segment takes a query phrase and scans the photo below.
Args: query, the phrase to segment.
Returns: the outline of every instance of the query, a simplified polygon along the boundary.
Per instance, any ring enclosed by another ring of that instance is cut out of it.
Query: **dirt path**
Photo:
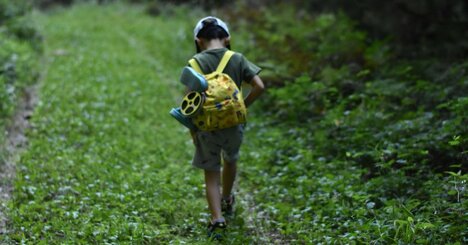
[[[5,155],[5,160],[0,167],[0,235],[8,233],[8,219],[6,215],[8,207],[7,206],[8,200],[10,200],[13,188],[13,181],[15,177],[16,168],[16,164],[19,160],[20,153],[24,150],[27,145],[27,138],[25,134],[26,130],[30,127],[29,119],[31,118],[33,111],[38,99],[37,94],[37,86],[32,86],[25,89],[23,98],[20,102],[16,112],[13,117],[13,121],[6,131],[6,140],[1,147],[4,148]]]
[[[272,220],[266,212],[262,211],[261,207],[255,203],[253,195],[248,191],[242,190],[239,192],[241,200],[239,204],[243,206],[245,214],[245,220],[248,230],[252,236],[256,238],[256,242],[263,244],[279,244],[286,245],[291,243],[276,229],[272,223]]]

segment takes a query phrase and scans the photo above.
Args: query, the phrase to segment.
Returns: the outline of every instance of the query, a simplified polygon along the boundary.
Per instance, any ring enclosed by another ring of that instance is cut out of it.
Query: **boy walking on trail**
[[[232,215],[235,198],[232,192],[237,170],[237,163],[239,156],[239,152],[243,137],[244,125],[236,125],[231,127],[211,131],[191,130],[193,141],[196,148],[192,164],[196,167],[204,170],[206,189],[206,197],[211,215],[211,219],[208,228],[208,236],[216,238],[226,227],[226,221],[224,216]],[[222,60],[228,60],[223,70],[236,84],[240,90],[243,81],[251,84],[251,91],[244,100],[245,106],[249,106],[264,92],[264,85],[258,74],[261,69],[247,60],[241,53],[235,53],[228,59],[224,58],[225,54],[230,53],[230,34],[227,25],[218,18],[209,16],[202,19],[197,23],[194,29],[194,36],[197,53],[191,63],[191,67],[206,75],[216,71]],[[220,191],[221,181],[222,174],[222,192]],[[221,174],[221,165],[223,161],[223,166]]]

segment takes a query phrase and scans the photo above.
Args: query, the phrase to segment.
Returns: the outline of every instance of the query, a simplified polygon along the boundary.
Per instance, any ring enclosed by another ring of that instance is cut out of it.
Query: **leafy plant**
[[[42,42],[37,38],[38,34],[30,19],[26,17],[30,10],[30,4],[26,1],[6,1],[2,0],[0,3],[0,133],[0,142],[4,142],[4,137],[5,127],[10,117],[13,113],[23,90],[26,86],[34,83],[38,76],[38,63]],[[4,155],[3,149],[0,149],[0,155]],[[34,38],[28,34],[34,33]],[[1,158],[0,165],[4,162]]]
[[[268,94],[251,108],[239,168],[238,215],[230,224],[228,244],[322,243],[361,244],[419,243],[424,244],[466,243],[466,116],[467,62],[445,63],[441,60],[401,60],[391,39],[373,40],[361,25],[343,13],[312,15],[291,6],[281,6],[261,9],[261,14],[252,14],[252,8],[229,11],[239,22],[233,23],[233,43],[255,63],[266,64]],[[33,117],[33,127],[29,134],[31,147],[21,156],[13,201],[9,202],[12,232],[3,239],[12,243],[177,243],[206,244],[205,223],[208,218],[201,172],[192,170],[189,163],[192,151],[188,133],[166,114],[181,96],[176,74],[193,52],[193,41],[190,32],[200,10],[188,11],[186,7],[170,6],[171,13],[149,17],[141,7],[118,4],[101,6],[87,3],[47,14],[41,13],[34,15],[47,39],[48,71],[41,89],[42,100]]]

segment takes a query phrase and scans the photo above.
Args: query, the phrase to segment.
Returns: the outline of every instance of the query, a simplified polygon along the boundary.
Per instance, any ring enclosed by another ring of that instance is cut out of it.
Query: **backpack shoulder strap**
[[[235,52],[231,51],[232,50],[227,50],[223,56],[223,57],[220,62],[216,70],[216,72],[221,73],[223,72],[230,59]]]
[[[189,60],[189,63],[192,68],[199,73],[203,75],[204,74],[199,65],[197,61],[193,58]]]

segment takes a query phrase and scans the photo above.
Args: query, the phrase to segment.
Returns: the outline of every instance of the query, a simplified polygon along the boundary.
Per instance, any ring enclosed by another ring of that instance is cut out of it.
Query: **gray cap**
[[[194,29],[194,38],[195,40],[197,36],[201,29],[203,29],[204,25],[204,23],[203,22],[208,19],[213,19],[215,20],[215,24],[225,30],[229,37],[230,35],[229,30],[225,22],[224,22],[220,19],[212,16],[208,16],[203,18],[197,23],[197,24]]]

